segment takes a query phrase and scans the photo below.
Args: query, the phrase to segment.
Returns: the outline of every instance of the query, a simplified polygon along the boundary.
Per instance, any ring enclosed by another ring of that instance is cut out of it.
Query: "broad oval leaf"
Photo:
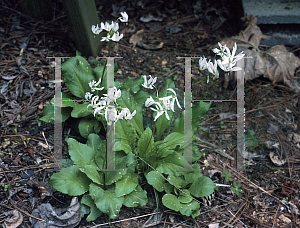
[[[211,179],[207,177],[203,176],[202,176],[200,177],[199,177],[194,181],[189,189],[188,189],[193,196],[198,197],[202,197],[207,196],[213,193],[214,191],[215,185]]]
[[[149,128],[147,128],[143,133],[140,138],[137,145],[137,149],[139,156],[146,160],[146,162],[151,155],[152,148],[153,146],[154,140],[151,129]]]
[[[131,172],[127,173],[122,177],[122,179],[117,182],[116,183],[116,187],[115,192],[117,197],[129,194],[130,193],[135,189],[138,184],[139,175]]]
[[[68,168],[63,169],[59,172],[52,175],[49,181],[50,184],[57,190],[65,194],[67,194],[71,196],[78,196],[83,194],[88,191],[91,181],[84,173],[80,172],[79,168],[75,165]]]
[[[164,185],[166,181],[165,180],[158,172],[154,171],[150,171],[146,176],[147,182],[154,187],[157,191],[161,192],[164,191]]]
[[[138,185],[135,190],[134,190],[129,194],[124,196],[124,202],[123,204],[127,207],[132,207],[143,206],[147,204],[148,203],[147,192],[144,190]]]
[[[181,190],[184,192],[181,192],[180,190],[178,199],[180,202],[181,203],[190,203],[193,199],[190,195],[190,194],[189,190],[185,189]]]
[[[176,196],[172,194],[165,194],[162,198],[162,202],[164,206],[168,207],[168,208],[178,212],[180,209],[180,203]]]
[[[108,214],[111,219],[114,219],[118,217],[120,209],[122,206],[124,200],[124,196],[118,197],[117,197],[115,193],[115,189],[113,188],[107,190],[103,190],[100,186],[96,186],[98,185],[92,183],[91,185],[90,183],[89,193],[96,205],[99,210],[106,214]]]
[[[101,216],[102,212],[98,209],[93,200],[90,196],[91,195],[86,194],[82,197],[81,202],[81,204],[88,205],[86,206],[90,207],[90,212],[86,219],[87,222],[93,221],[97,219],[97,218]]]
[[[74,107],[71,113],[71,116],[74,118],[86,117],[87,116],[93,114],[93,112],[92,107],[87,108],[87,107],[89,103],[78,104],[78,102]]]
[[[80,56],[76,56],[76,57],[69,58],[66,62],[62,64],[62,76],[65,83],[70,92],[74,95],[80,98],[85,98],[85,96],[86,92],[90,92],[91,90],[88,83],[95,79],[92,68],[91,67],[87,60]]]
[[[211,102],[193,102],[192,105],[192,129],[193,133],[198,129],[200,120],[206,113],[210,107],[211,106]],[[174,132],[179,132],[183,134],[184,134],[184,112],[183,110],[179,117],[175,120],[173,131]]]
[[[87,165],[93,164],[94,162],[95,151],[90,147],[84,144],[77,142],[75,139],[70,138],[66,139],[67,143],[68,143],[69,153],[74,163],[83,168]]]
[[[180,206],[180,210],[179,210],[181,214],[188,216],[191,216],[193,212],[198,210],[200,208],[200,204],[194,200],[192,202],[186,203],[181,203]]]
[[[94,133],[98,134],[99,133],[101,128],[100,123],[98,120],[93,117],[86,117],[82,119],[81,119],[78,125],[79,133],[80,133],[82,137],[87,139],[90,134]]]

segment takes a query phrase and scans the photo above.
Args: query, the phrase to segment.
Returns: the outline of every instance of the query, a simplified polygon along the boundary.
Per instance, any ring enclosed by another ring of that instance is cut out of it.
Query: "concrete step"
[[[252,14],[258,18],[258,25],[266,36],[267,40],[262,41],[261,44],[270,46],[282,44],[287,45],[300,45],[300,0],[241,0],[245,16]]]

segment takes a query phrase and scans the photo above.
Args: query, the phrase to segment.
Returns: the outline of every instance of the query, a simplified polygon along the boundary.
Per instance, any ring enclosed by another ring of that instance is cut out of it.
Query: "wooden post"
[[[53,16],[53,13],[52,0],[21,0],[23,1],[19,1],[18,8],[21,12],[35,19],[40,20],[51,20]]]
[[[83,56],[87,57],[92,56],[96,57],[100,50],[102,45],[100,41],[101,37],[101,33],[98,35],[94,35],[91,29],[92,25],[96,25],[100,23],[95,4],[95,0],[63,0],[64,7],[67,14],[68,18],[76,44],[77,50],[81,52]]]

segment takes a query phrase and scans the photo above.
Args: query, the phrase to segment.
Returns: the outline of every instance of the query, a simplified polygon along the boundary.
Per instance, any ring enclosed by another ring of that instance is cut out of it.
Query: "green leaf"
[[[90,147],[84,144],[82,144],[71,138],[69,138],[65,141],[67,141],[69,149],[69,153],[74,163],[79,167],[80,171],[84,172],[92,181],[101,185],[103,185],[103,177],[99,175],[98,171],[99,169],[94,160],[95,155],[95,151]]]
[[[63,79],[67,87],[72,94],[76,96],[81,98],[85,98],[85,96],[86,92],[90,92],[91,91],[88,83],[95,79],[94,74],[93,76],[93,71],[87,60],[80,56],[76,56],[76,57],[69,58],[66,62],[62,64],[62,73]]]
[[[178,212],[180,209],[180,203],[176,196],[172,194],[165,194],[162,198],[162,202],[164,206],[168,207],[168,208]]]
[[[117,182],[116,183],[116,187],[115,192],[117,197],[129,194],[130,193],[135,189],[138,184],[139,175],[131,172],[127,173],[122,177],[122,179]]]
[[[151,155],[151,152],[153,147],[154,141],[153,137],[152,132],[148,127],[143,133],[138,141],[137,148],[138,155],[148,162],[150,162],[149,159]]]
[[[54,106],[51,102],[45,106],[43,112],[43,117],[39,118],[39,120],[44,121],[44,122],[54,124],[55,117]],[[70,116],[71,114],[72,108],[68,107],[64,108],[61,108],[61,120],[59,121],[63,122],[67,120]]]
[[[115,140],[116,138],[115,147],[115,151],[119,151],[123,150],[126,154],[133,151],[132,144],[133,146],[136,142],[138,138],[138,136],[132,122],[130,121],[120,120],[115,123]]]
[[[101,216],[102,212],[98,209],[93,200],[90,196],[91,195],[86,194],[82,197],[81,201],[81,205],[82,204],[86,205],[90,207],[90,214],[87,216],[86,221],[88,222],[96,220],[97,218]]]
[[[68,168],[63,169],[59,172],[52,175],[49,181],[50,184],[57,190],[65,194],[67,194],[71,196],[78,196],[83,194],[88,191],[91,181],[84,173],[80,172],[79,168],[75,165]]]
[[[170,174],[176,175],[177,171],[177,170],[185,168],[184,167],[184,160],[183,156],[179,155],[178,153],[174,152],[173,154],[167,156],[167,157],[157,160],[159,161],[154,161],[154,168],[161,173],[167,174],[171,175]]]
[[[121,97],[117,99],[117,103],[122,107],[124,108],[128,108],[132,114],[136,109],[136,113],[134,117],[130,120],[127,121],[130,121],[133,125],[134,129],[136,130],[139,135],[141,135],[144,129],[143,125],[142,108],[138,105],[137,104],[133,96],[127,91],[122,91],[121,93]]]
[[[171,118],[173,114],[173,112],[171,111],[167,111],[167,112],[169,116],[170,120],[167,119],[165,114],[164,114],[159,117],[158,118],[155,123],[157,135],[157,140],[160,140],[165,130],[169,127],[170,127],[171,123]]]
[[[143,107],[145,107],[145,103],[148,97],[149,99],[151,95],[148,92],[140,90],[141,91],[138,91],[135,95],[134,93],[134,98],[136,101],[138,105],[138,106]]]
[[[190,192],[193,196],[198,197],[202,197],[207,196],[213,193],[214,191],[215,184],[213,182],[210,178],[204,176],[200,176],[202,177],[199,177],[194,181],[189,189]]]
[[[178,199],[180,202],[181,203],[190,203],[193,199],[190,195],[190,194],[189,190],[185,189],[181,190],[184,191],[182,192],[180,190]],[[186,194],[182,193],[185,192],[186,193],[188,194]]]
[[[115,219],[118,217],[120,209],[122,206],[124,200],[124,196],[118,197],[117,197],[115,193],[115,189],[113,188],[107,190],[103,190],[100,186],[96,186],[98,185],[92,183],[89,189],[89,193],[96,205],[99,210],[106,214],[108,214],[111,219]]]
[[[198,171],[192,171],[190,172],[186,172],[183,174],[185,179],[185,183],[186,185],[182,187],[185,187],[190,184],[194,183],[198,178],[202,177],[202,174]],[[200,169],[200,165],[196,163],[192,165],[192,168],[198,170]]]
[[[127,170],[126,166],[127,164],[127,156],[124,152],[120,151],[116,151],[115,154],[115,169],[119,169],[121,170],[123,169],[125,171],[104,171],[105,175],[105,183],[106,185],[110,185],[116,182],[122,178],[122,176],[126,174]]]
[[[88,136],[87,145],[90,147],[95,151],[95,162],[99,168],[100,169],[105,169],[106,167],[106,140],[101,140],[99,136],[95,134],[91,134]]]
[[[101,64],[93,69],[93,73],[95,77],[97,82],[98,82],[101,77],[102,79],[101,84],[97,87],[104,87],[106,91],[107,89],[107,67],[105,67],[104,76],[102,77],[105,61],[105,59],[102,63],[104,64]],[[104,95],[104,91],[95,91],[94,94],[99,96],[100,98],[103,93]]]
[[[95,151],[90,147],[84,144],[77,142],[75,139],[69,138],[65,140],[68,143],[69,153],[71,157],[72,161],[80,167],[85,167],[85,165],[89,165],[94,163],[94,161]]]
[[[38,119],[48,123],[54,124],[55,115],[54,108],[54,102],[55,98],[52,98],[50,102],[44,108],[43,113],[43,117],[42,117]],[[70,116],[72,109],[72,107],[76,104],[73,102],[62,102],[61,111],[61,121],[63,122],[67,120]],[[62,100],[70,100],[71,96],[64,92],[62,92],[62,93]]]
[[[173,193],[174,191],[174,186],[167,182],[166,182],[164,186],[165,192],[168,193]]]
[[[77,102],[69,98],[63,98],[62,101],[62,107],[74,107],[77,103]]]
[[[193,133],[198,129],[200,120],[206,113],[210,107],[211,106],[211,102],[192,102],[192,129]],[[173,132],[177,132],[184,133],[184,112],[183,110],[179,117],[175,120],[173,131]]]
[[[176,132],[174,132],[170,134],[162,141],[158,141],[153,145],[158,147],[156,156],[159,157],[165,157],[173,153],[178,144],[180,147],[178,148],[183,148],[184,144],[184,135],[180,133]]]
[[[150,171],[146,176],[147,182],[154,187],[157,191],[161,192],[164,191],[164,185],[166,181],[165,180],[158,172],[154,171]]]
[[[122,82],[115,82],[115,86],[123,91],[126,90],[131,93],[135,93],[139,91],[144,81],[143,77],[142,76],[138,79],[133,79],[129,77],[128,77],[126,81]]]
[[[105,140],[101,140],[99,136],[99,135],[93,133],[91,134],[87,137],[88,141],[87,139],[86,145],[92,148],[95,152],[99,150],[100,148],[103,149],[104,149],[103,146],[104,143],[106,146],[106,142]]]
[[[191,216],[194,211],[199,210],[200,206],[200,204],[194,200],[192,202],[188,203],[181,203],[180,206],[180,213],[186,216]]]
[[[134,190],[130,193],[124,196],[124,202],[123,204],[127,207],[132,207],[143,206],[147,204],[148,203],[147,192],[140,187],[140,185],[138,185],[135,190]]]
[[[192,154],[193,152],[192,162],[195,162],[201,158],[203,154],[203,152],[199,150],[197,146],[193,144],[192,145]]]
[[[182,186],[182,184],[184,181],[182,177],[173,175],[169,175],[167,179],[172,185],[178,187],[176,188],[181,188]]]
[[[82,137],[87,139],[88,137],[91,133],[96,133],[97,135],[100,131],[101,127],[99,121],[97,120],[93,117],[89,116],[90,117],[86,117],[82,119],[81,119],[78,125],[79,133],[80,133]]]
[[[71,115],[74,119],[75,118],[85,117],[93,114],[93,112],[92,107],[87,108],[87,107],[89,103],[87,102],[86,102],[82,104],[76,103],[76,105],[74,105],[74,107],[71,113]]]
[[[192,218],[194,219],[198,216],[200,215],[200,211],[198,210],[196,210],[192,212]]]
[[[104,185],[104,181],[103,176],[99,174],[98,169],[99,168],[95,165],[85,165],[84,167],[80,167],[79,170],[86,174],[92,181],[102,186]]]

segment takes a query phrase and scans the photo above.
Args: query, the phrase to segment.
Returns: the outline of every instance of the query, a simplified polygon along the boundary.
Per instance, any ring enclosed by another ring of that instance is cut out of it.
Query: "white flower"
[[[94,79],[92,82],[89,82],[89,87],[90,87],[92,92],[94,92],[96,90],[103,90],[104,88],[105,87],[97,88],[93,88],[96,87],[101,83],[101,77],[97,83],[96,82]]]
[[[230,62],[229,58],[225,57],[223,57],[222,60],[217,60],[217,62],[219,66],[222,70],[226,72],[231,71],[237,71],[242,69],[239,67],[233,67],[237,64],[236,63],[235,61],[231,63]]]
[[[93,97],[92,100],[91,104],[88,105],[87,108],[91,106],[91,107],[95,107],[97,100],[98,102],[99,96],[97,95]]]
[[[107,120],[107,124],[110,125],[113,123],[111,122],[117,122],[118,118],[117,111],[115,107],[114,106],[109,108],[108,107],[106,108],[105,113],[105,119]]]
[[[147,80],[146,75],[143,75],[144,80],[144,84],[142,85],[144,88],[148,88],[153,89],[153,86],[156,81],[157,81],[157,77],[154,78],[154,80],[151,76],[150,74],[149,76],[150,78],[147,83]]]
[[[111,38],[109,34],[108,33],[106,37],[102,37],[101,42],[106,41],[110,41]]]
[[[229,54],[230,56],[230,51],[228,47],[226,47],[226,43],[223,47],[218,41],[218,44],[220,48],[220,50],[216,48],[212,50],[212,51],[218,55],[223,56],[223,55],[227,55]],[[227,53],[224,52],[226,51]]]
[[[146,102],[145,103],[145,107],[148,107],[155,103],[154,99],[150,96],[150,98],[147,98]]]
[[[105,25],[102,21],[101,23],[101,30],[104,30],[109,31],[110,30],[110,26],[108,22],[105,22]]]
[[[221,59],[222,60],[218,60],[218,64],[222,70],[226,71],[224,72],[233,71],[237,71],[242,69],[239,67],[234,67],[238,61],[242,59],[244,55],[243,52],[239,53],[236,57],[235,55],[237,48],[237,46],[235,42],[232,52],[232,54],[230,54],[230,50],[227,54],[222,56]]]
[[[219,73],[217,69],[217,62],[215,59],[214,64],[210,61],[207,63],[207,67],[208,71],[212,74],[217,78],[219,78]]]
[[[173,97],[171,96],[166,96],[168,97],[159,98],[159,101],[160,99],[163,103],[164,109],[169,110],[170,110],[171,101],[169,100]]]
[[[108,88],[107,94],[104,94],[105,97],[106,95],[108,102],[109,104],[111,101],[116,102],[116,100],[121,96],[121,92],[120,88],[118,91],[115,86],[112,88]]]
[[[103,105],[102,106],[95,108],[94,112],[94,116],[97,114],[103,115],[101,112],[102,109],[107,108],[105,107],[107,106]]]
[[[169,116],[166,109],[163,109],[163,108],[160,104],[156,102],[155,105],[156,105],[156,109],[152,108],[150,109],[152,110],[156,112],[157,112],[156,116],[154,120],[155,121],[156,121],[158,117],[159,117],[165,113],[167,119],[170,120]]]
[[[177,104],[180,109],[181,107],[178,100],[176,93],[173,89],[169,88],[168,90],[167,88],[167,91],[171,91],[174,95],[172,96],[172,100],[170,105],[172,106],[170,106],[172,111],[175,112],[174,110],[174,106],[175,102],[175,100]]]
[[[122,113],[118,116],[121,116],[121,118],[125,117],[126,120],[131,119],[132,119],[132,117],[136,114],[136,110],[135,109],[133,113],[130,113],[130,110],[128,108],[124,108],[121,112]]]
[[[121,39],[123,38],[123,34],[119,35],[119,32],[115,32],[111,38],[112,41],[116,41],[117,42]]]
[[[125,12],[121,12],[122,17],[120,17],[120,21],[123,22],[128,22],[128,14]]]
[[[98,24],[97,23],[97,27],[94,25],[92,25],[92,29],[91,27],[93,33],[97,35],[102,31],[102,28],[99,28]]]
[[[89,92],[88,91],[85,95],[85,99],[88,100],[90,100],[92,97],[94,95]]]
[[[119,26],[117,22],[113,22],[113,20],[110,26],[109,25],[109,30],[107,31],[110,31],[117,32],[119,28]]]
[[[207,62],[205,57],[201,58],[203,57],[200,57],[199,62],[199,66],[200,70],[204,70],[207,69]]]

